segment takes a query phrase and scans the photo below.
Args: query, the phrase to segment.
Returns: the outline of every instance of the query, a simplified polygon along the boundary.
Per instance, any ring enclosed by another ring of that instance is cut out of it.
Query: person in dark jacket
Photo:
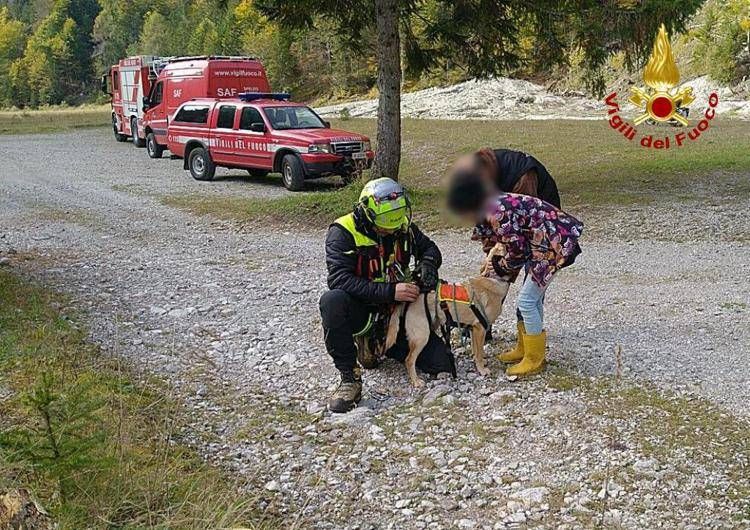
[[[384,324],[392,304],[399,302],[415,302],[421,290],[431,290],[436,287],[442,258],[438,247],[411,222],[410,204],[402,187],[392,179],[380,178],[367,183],[353,212],[338,219],[330,226],[325,243],[329,290],[321,296],[320,307],[326,348],[341,376],[341,382],[328,403],[331,412],[348,412],[361,400],[362,382],[357,360],[365,368],[375,367],[380,359],[375,358],[369,345],[384,338]],[[428,374],[451,371],[450,357],[446,346],[440,338],[433,334],[417,360],[417,366]],[[396,344],[385,355],[403,362],[409,351],[405,336],[400,336]],[[414,257],[420,285],[412,281],[410,266]]]
[[[483,148],[473,154],[462,158],[456,163],[453,173],[468,170],[473,170],[478,172],[500,192],[515,193],[539,198],[560,209],[561,204],[556,182],[542,163],[532,156],[523,152],[507,149],[497,149]]]

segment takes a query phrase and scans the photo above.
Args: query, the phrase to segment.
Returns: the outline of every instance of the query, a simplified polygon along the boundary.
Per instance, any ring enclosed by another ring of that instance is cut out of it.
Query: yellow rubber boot
[[[497,359],[504,363],[515,363],[522,360],[524,356],[524,348],[523,337],[525,333],[525,327],[523,321],[518,321],[517,324],[518,336],[516,345],[511,349],[503,353],[496,356]]]
[[[535,374],[541,371],[544,365],[545,360],[546,340],[546,332],[535,335],[524,334],[523,338],[524,352],[524,356],[522,361],[510,367],[506,371],[506,375],[511,376],[526,376]]]

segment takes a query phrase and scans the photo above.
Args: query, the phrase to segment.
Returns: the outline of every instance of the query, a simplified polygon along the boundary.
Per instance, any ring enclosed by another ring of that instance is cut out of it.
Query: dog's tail
[[[391,348],[396,342],[400,328],[402,311],[405,311],[404,304],[396,304],[393,308],[389,320],[387,334],[386,336],[385,351]]]

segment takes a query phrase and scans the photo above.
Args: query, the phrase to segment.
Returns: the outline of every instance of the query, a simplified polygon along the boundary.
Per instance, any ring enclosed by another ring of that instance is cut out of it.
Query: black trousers
[[[372,307],[342,290],[334,289],[323,294],[319,303],[323,325],[326,348],[337,369],[342,372],[354,370],[357,362],[357,352],[353,335],[361,331],[367,324]],[[419,369],[430,374],[452,371],[449,352],[444,342],[436,335],[432,333],[428,342],[418,357],[416,364]],[[385,353],[387,357],[403,362],[408,354],[408,343],[403,328],[394,346]]]

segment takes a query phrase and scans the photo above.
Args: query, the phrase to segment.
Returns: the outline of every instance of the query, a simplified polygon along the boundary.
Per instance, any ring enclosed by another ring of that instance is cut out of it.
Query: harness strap
[[[450,310],[446,301],[442,300],[439,303],[440,309],[444,312],[446,321],[446,325],[447,325],[451,328],[456,327],[457,325],[451,314]]]
[[[447,350],[450,369],[452,378],[457,380],[457,372],[455,356],[452,349],[450,335],[451,325],[447,323],[440,328],[443,341]],[[431,334],[433,331],[434,321],[428,305],[427,296],[423,296],[425,313],[428,320]],[[452,320],[446,303],[441,301],[440,306],[446,314],[446,318]],[[437,293],[435,298],[436,304],[436,311],[438,304],[438,298]]]
[[[485,330],[485,331],[489,328],[489,324],[486,318],[483,313],[478,306],[473,303],[470,304],[470,308]]]
[[[353,334],[353,337],[357,337],[362,336],[368,333],[372,327],[373,325],[373,314],[369,312],[367,321],[364,326],[363,329]]]

